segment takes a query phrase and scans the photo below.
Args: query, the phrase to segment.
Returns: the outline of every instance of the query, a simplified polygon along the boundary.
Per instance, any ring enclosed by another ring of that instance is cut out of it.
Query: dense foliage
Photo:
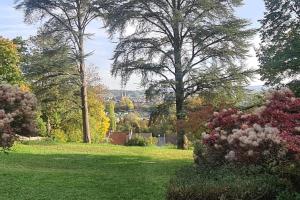
[[[135,136],[127,141],[126,145],[129,146],[145,146],[156,145],[158,141],[156,137],[152,137],[146,138],[140,135],[136,135],[138,136]]]
[[[249,101],[250,94],[248,94],[246,89],[241,87],[236,87],[230,84],[225,88],[216,88],[212,91],[205,92],[200,96],[195,96],[188,99],[187,98],[186,105],[187,119],[183,122],[187,135],[190,140],[194,141],[202,138],[201,134],[207,130],[206,122],[210,120],[213,115],[213,110],[220,110],[232,107],[239,107],[245,100]]]
[[[193,199],[197,200],[208,199],[287,199],[294,200],[298,198],[300,189],[299,183],[300,177],[299,167],[300,143],[300,99],[295,97],[293,93],[287,88],[282,88],[279,90],[269,90],[265,95],[261,106],[247,110],[240,111],[235,108],[222,109],[218,112],[214,112],[206,126],[207,132],[202,134],[202,140],[194,144],[194,158],[197,165],[183,169],[176,174],[176,175],[170,182],[167,195],[168,199]],[[209,112],[205,114],[203,116],[209,116]]]
[[[295,160],[299,159],[300,147],[300,137],[299,133],[300,121],[300,99],[294,97],[293,93],[288,88],[283,88],[280,90],[275,90],[271,91],[266,94],[266,101],[265,105],[258,108],[252,113],[244,113],[235,109],[225,109],[220,112],[215,112],[213,118],[208,124],[210,131],[203,134],[203,141],[206,148],[206,152],[198,156],[215,156],[216,162],[228,160],[229,161],[243,163],[261,163],[272,160],[290,159]]]
[[[299,81],[299,74],[300,58],[299,54],[300,44],[300,2],[297,0],[291,0],[287,1],[281,0],[265,0],[266,10],[264,18],[261,20],[262,28],[260,29],[262,42],[260,50],[258,54],[260,63],[260,72],[263,80],[267,81],[267,84],[275,85],[278,84],[282,84],[286,81],[295,80],[290,83],[293,87],[294,91],[300,94]]]
[[[41,22],[42,25],[39,31],[39,34],[45,37],[58,37],[72,49],[68,53],[73,59],[77,71],[76,75],[80,73],[78,84],[80,88],[80,92],[79,94],[81,103],[76,106],[81,109],[82,115],[82,123],[83,141],[89,143],[91,142],[91,138],[89,122],[88,99],[88,82],[86,73],[87,69],[85,62],[86,58],[91,54],[85,52],[85,42],[89,35],[87,32],[87,26],[92,23],[95,19],[100,17],[102,12],[101,8],[106,5],[100,3],[104,2],[99,0],[99,4],[94,4],[98,1],[92,0],[84,0],[86,1],[74,0],[63,1],[59,0],[18,0],[16,8],[24,11],[25,17],[25,21],[29,23],[34,23]]]
[[[21,84],[19,83],[23,80],[22,78],[21,71],[19,67],[20,61],[20,57],[18,53],[17,46],[11,41],[0,36],[0,82],[4,82],[12,84]]]
[[[248,94],[246,89],[240,87],[236,87],[232,85],[228,85],[228,87],[224,88],[216,88],[212,91],[206,92],[198,96],[194,96],[187,98],[185,103],[186,119],[180,122],[185,131],[187,137],[190,141],[194,141],[201,138],[202,133],[207,130],[206,123],[212,116],[214,110],[221,110],[224,108],[237,107],[241,104],[250,104],[250,106],[254,106],[251,104],[256,104],[255,100],[252,99],[253,94]],[[154,106],[150,109],[149,130],[155,135],[174,135],[176,132],[176,126],[178,122],[176,122],[176,109],[175,105],[171,102],[165,102]]]
[[[123,111],[129,111],[134,109],[134,105],[132,101],[129,97],[123,96],[125,97],[122,97],[118,105],[117,104],[117,109]]]
[[[190,166],[181,169],[171,180],[168,187],[167,196],[167,200],[215,200],[219,199],[234,200],[238,199],[247,200],[251,200],[255,199],[260,200],[266,200],[275,199],[278,193],[290,187],[290,183],[284,179],[280,179],[278,176],[265,173],[262,168],[258,167],[242,168],[236,168],[229,166],[225,166],[213,168],[203,167],[196,167]]]
[[[291,192],[287,190],[285,191],[283,191],[280,193],[279,194],[276,198],[276,200],[296,200],[300,199],[300,193],[296,192]]]
[[[117,124],[117,130],[125,132],[133,131],[135,133],[139,133],[148,132],[148,122],[147,120],[142,118],[139,113],[135,112],[130,112],[121,118]]]
[[[82,133],[82,124],[80,119],[81,117],[81,113],[79,109],[67,109],[63,107],[60,107],[56,112],[52,114],[51,118],[53,118],[51,131],[49,136],[53,138],[57,141],[62,142],[83,142]],[[109,119],[106,115],[105,110],[105,105],[103,101],[99,95],[103,95],[98,93],[96,88],[89,88],[89,96],[88,100],[90,113],[90,118],[89,118],[91,134],[91,143],[99,143],[103,142],[107,132],[108,132],[110,124]],[[57,105],[62,106],[67,102],[61,102]]]
[[[71,114],[75,110],[79,109],[78,106],[80,104],[79,97],[80,88],[78,87],[79,75],[75,66],[75,62],[70,55],[71,48],[63,41],[62,37],[50,37],[36,36],[27,41],[23,41],[24,47],[21,53],[24,61],[21,63],[23,74],[30,86],[32,91],[37,97],[42,118],[42,120],[46,125],[47,131],[46,135],[51,136],[51,132],[59,126],[60,118],[67,119]],[[68,113],[68,116],[60,117],[63,113]]]
[[[145,138],[140,136],[135,136],[137,137],[134,137],[128,140],[129,141],[125,144],[128,146],[147,146],[147,142]]]
[[[149,121],[149,129],[154,135],[159,136],[176,134],[176,109],[174,105],[166,103],[162,103],[151,108],[151,111]]]
[[[21,64],[24,75],[31,87],[38,100],[41,118],[37,120],[39,127],[40,135],[50,137],[61,142],[83,142],[82,131],[83,124],[80,119],[82,118],[80,106],[80,76],[77,67],[76,62],[73,58],[71,53],[72,49],[65,40],[64,36],[46,37],[43,35],[39,35],[27,41],[20,41],[24,44],[21,53],[24,59]],[[87,68],[90,69],[86,73],[89,85],[89,95],[88,99],[90,112],[90,126],[91,142],[97,143],[103,140],[108,129],[109,121],[106,116],[104,102],[102,98],[104,94],[105,90],[99,82],[99,75],[91,68]]]
[[[15,134],[28,136],[35,133],[35,117],[36,101],[35,97],[31,93],[25,92],[16,86],[12,86],[7,84],[1,84],[0,87],[0,146],[6,150],[12,146],[15,139]]]
[[[97,95],[97,91],[96,93],[95,89],[90,89],[88,99],[90,115],[90,119],[91,137],[93,143],[98,143],[103,142],[106,136],[106,134],[109,130],[110,124],[110,120],[108,116],[106,116],[105,109],[105,105],[102,99],[98,96]]]

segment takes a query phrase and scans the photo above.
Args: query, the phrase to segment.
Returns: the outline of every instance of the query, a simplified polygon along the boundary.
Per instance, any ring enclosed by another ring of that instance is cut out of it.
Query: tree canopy
[[[25,14],[25,22],[31,23],[42,20],[43,24],[39,33],[48,36],[61,36],[71,47],[72,56],[76,63],[78,72],[80,75],[80,82],[81,90],[80,94],[81,98],[81,103],[83,126],[83,137],[85,142],[91,142],[89,126],[88,100],[87,93],[87,84],[85,58],[91,54],[85,52],[84,41],[91,35],[87,33],[86,28],[92,21],[101,16],[101,9],[104,4],[96,3],[98,1],[92,0],[19,0],[17,3],[17,9],[23,9]]]
[[[20,84],[23,80],[20,68],[19,67],[20,62],[20,58],[17,47],[13,42],[0,36],[0,82],[4,82],[12,84]]]
[[[247,74],[242,61],[247,56],[248,39],[254,34],[254,30],[246,29],[249,24],[246,20],[234,16],[234,8],[242,4],[242,0],[228,0],[224,1],[210,0],[120,0],[111,2],[111,9],[108,13],[106,23],[110,33],[120,32],[121,36],[115,51],[112,71],[113,75],[121,75],[125,83],[134,72],[142,75],[142,84],[148,88],[147,94],[158,95],[166,94],[172,101],[176,102],[177,120],[185,120],[184,102],[188,97],[219,87],[226,87],[229,81],[233,86],[245,83]],[[184,134],[183,129],[178,127],[178,148],[183,148],[183,142]],[[128,27],[133,24],[134,31],[129,31]]]
[[[132,110],[134,109],[134,105],[132,101],[129,97],[124,96],[124,97],[121,98],[119,105],[119,109],[122,110],[127,111]]]
[[[299,79],[300,65],[300,2],[297,0],[282,1],[284,0],[265,0],[266,11],[264,17],[261,21],[262,26],[260,30],[262,43],[259,53],[260,69],[260,74],[262,75],[262,79],[269,85],[276,85],[281,84],[287,81],[291,81],[292,87],[296,91],[296,86]]]

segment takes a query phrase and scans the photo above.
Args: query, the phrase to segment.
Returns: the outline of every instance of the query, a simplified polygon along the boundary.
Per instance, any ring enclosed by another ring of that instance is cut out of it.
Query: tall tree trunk
[[[180,149],[184,149],[188,148],[185,146],[185,136],[184,121],[186,117],[184,109],[184,95],[180,82],[176,88],[176,105],[177,127],[177,148]]]
[[[182,47],[180,33],[180,23],[175,19],[174,25],[173,24],[174,40],[174,51],[175,71],[176,91],[175,90],[176,98],[176,102],[177,132],[177,148],[180,149],[185,149],[185,132],[183,124],[186,116],[185,117],[184,106],[184,94],[183,71],[181,59],[181,55]],[[174,11],[173,9],[174,17],[175,18],[176,18],[176,14],[177,12],[180,8],[180,2],[173,0]]]
[[[86,143],[91,143],[91,139],[89,123],[89,112],[88,107],[87,88],[87,83],[85,71],[85,66],[84,49],[84,45],[83,34],[80,34],[79,39],[79,58],[79,64],[81,80],[81,102],[83,126],[83,142]]]
[[[174,53],[175,63],[176,67],[175,68],[176,92],[175,90],[176,98],[176,110],[177,124],[176,122],[177,128],[177,148],[180,149],[185,149],[185,145],[184,147],[185,141],[184,142],[185,137],[184,122],[186,115],[184,109],[184,89],[183,76],[183,72],[181,60],[181,49],[179,45],[178,48],[175,41],[175,49]]]

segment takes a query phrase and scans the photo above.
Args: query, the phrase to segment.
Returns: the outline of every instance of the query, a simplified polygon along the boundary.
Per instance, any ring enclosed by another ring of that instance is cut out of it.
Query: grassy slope
[[[138,147],[128,147],[105,145],[60,144],[43,146],[39,145],[17,145],[12,153],[8,155],[0,154],[0,199],[33,200],[44,200],[49,199],[60,200],[81,200],[86,199],[117,200],[115,199],[130,200],[138,199],[149,200],[157,200],[164,199],[165,195],[165,186],[169,180],[170,176],[181,166],[191,163],[192,151],[183,151],[172,149],[161,149],[153,147],[148,148]]]

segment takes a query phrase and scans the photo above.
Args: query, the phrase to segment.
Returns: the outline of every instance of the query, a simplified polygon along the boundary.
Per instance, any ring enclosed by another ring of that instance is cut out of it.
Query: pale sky
[[[116,79],[110,76],[111,60],[115,44],[111,42],[105,30],[101,29],[101,22],[96,22],[91,24],[88,31],[95,34],[91,40],[87,41],[87,47],[88,51],[94,51],[94,54],[87,59],[87,64],[96,66],[100,73],[102,83],[110,89],[120,89],[120,78]],[[21,36],[25,39],[36,33],[37,27],[40,25],[28,25],[23,22],[23,13],[14,9],[14,0],[0,0],[0,36],[13,39],[18,36]],[[254,28],[258,28],[259,24],[258,20],[263,18],[264,6],[263,0],[244,0],[244,6],[238,8],[236,12],[239,17],[245,18],[251,21]],[[255,56],[254,48],[259,46],[260,41],[257,35],[253,40],[253,45],[250,49],[251,57],[247,61],[248,68],[257,68],[258,62]],[[139,87],[140,80],[137,76],[133,76],[125,89],[131,90],[144,89]],[[250,85],[261,85],[264,83],[258,80],[253,80]]]

